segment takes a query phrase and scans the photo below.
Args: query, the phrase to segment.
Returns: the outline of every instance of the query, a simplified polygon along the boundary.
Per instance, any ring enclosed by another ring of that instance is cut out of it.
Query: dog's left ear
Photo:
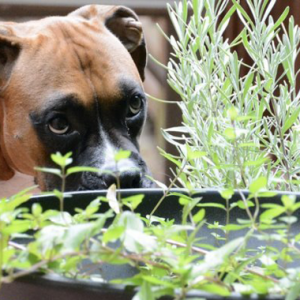
[[[107,28],[115,35],[117,36],[131,55],[133,60],[135,63],[139,72],[141,78],[144,82],[145,74],[145,68],[147,61],[147,54],[146,45],[143,32],[142,25],[138,17],[131,9],[121,6],[89,5],[81,8],[71,13],[70,15],[77,15],[90,20],[97,19],[104,23]]]
[[[21,47],[20,39],[17,37],[13,35],[5,28],[0,26],[0,88],[1,88],[5,85],[9,78],[14,64],[19,54]]]
[[[6,85],[9,80],[11,74],[13,69],[14,64],[19,54],[21,47],[20,39],[12,34],[11,28],[6,28],[0,25],[0,106],[2,106],[2,99],[1,94],[2,90]],[[8,180],[14,176],[14,171],[9,164],[9,163],[5,157],[3,150],[2,139],[0,136],[0,180]],[[2,123],[3,113],[2,108],[0,108],[0,123]]]

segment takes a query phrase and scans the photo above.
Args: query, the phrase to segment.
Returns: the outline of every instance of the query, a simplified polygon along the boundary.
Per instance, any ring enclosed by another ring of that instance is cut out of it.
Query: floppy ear
[[[9,80],[12,70],[14,64],[20,52],[21,46],[19,39],[11,34],[9,30],[4,28],[0,28],[0,101],[3,101],[2,96],[3,91]],[[9,165],[7,161],[3,152],[4,145],[3,144],[3,128],[0,128],[0,180],[7,180],[13,177],[14,173],[13,169]],[[0,102],[0,126],[2,126],[3,122],[3,116],[2,105]]]
[[[77,10],[69,15],[76,15],[90,20],[96,18],[105,24],[106,27],[116,36],[117,36],[131,55],[133,60],[135,63],[141,78],[144,82],[145,67],[147,62],[147,54],[146,45],[143,32],[142,25],[138,17],[131,9],[122,6],[88,5],[90,6],[85,6]]]
[[[0,89],[1,89],[3,88],[9,79],[14,64],[19,54],[21,48],[20,39],[16,37],[9,34],[2,34],[7,32],[0,28]]]

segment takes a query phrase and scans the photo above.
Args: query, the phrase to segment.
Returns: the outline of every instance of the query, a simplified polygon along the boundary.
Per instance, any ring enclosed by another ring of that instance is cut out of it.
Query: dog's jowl
[[[0,180],[9,180],[17,172],[34,176],[43,191],[60,187],[60,180],[53,175],[36,172],[34,166],[53,167],[50,157],[51,153],[59,152],[63,154],[72,151],[73,165],[80,166],[90,166],[109,171],[104,173],[85,173],[74,175],[67,183],[67,190],[85,190],[106,188],[115,182],[116,165],[114,159],[114,153],[121,149],[131,151],[131,157],[119,162],[121,188],[139,188],[152,186],[146,176],[148,172],[147,167],[140,155],[137,140],[140,134],[145,120],[147,104],[142,85],[147,54],[141,24],[135,13],[126,7],[93,5],[83,7],[64,17],[52,17],[24,23],[0,22]]]

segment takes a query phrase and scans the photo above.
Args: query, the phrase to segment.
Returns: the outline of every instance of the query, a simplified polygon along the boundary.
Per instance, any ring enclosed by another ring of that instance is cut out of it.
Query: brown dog
[[[126,188],[150,187],[151,183],[145,176],[148,171],[145,163],[139,155],[137,139],[140,134],[146,115],[146,100],[142,85],[146,60],[146,51],[141,24],[133,11],[124,7],[92,5],[83,7],[64,17],[51,17],[40,20],[23,23],[0,23],[0,180],[8,180],[14,175],[15,171],[34,176],[43,191],[59,187],[60,182],[55,176],[34,171],[34,166],[54,167],[49,155],[58,151],[62,153],[73,152],[74,165],[92,166],[116,172],[113,153],[121,149],[131,150],[131,156],[118,167],[128,170],[121,173],[121,187]],[[115,181],[115,176],[95,173],[85,173],[72,177],[67,186],[67,190],[97,189],[106,188]]]

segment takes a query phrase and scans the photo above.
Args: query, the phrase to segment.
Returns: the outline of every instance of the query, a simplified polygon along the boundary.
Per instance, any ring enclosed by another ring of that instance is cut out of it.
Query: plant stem
[[[245,209],[249,218],[253,224],[254,226],[255,222],[255,219],[253,217],[248,205],[247,200],[242,192],[243,191],[238,190],[239,193],[245,206]]]
[[[286,184],[287,190],[293,191],[293,189],[291,183],[289,163],[287,158],[288,156],[284,138],[282,130],[282,126],[280,120],[279,115],[276,104],[274,100],[274,97],[271,97],[271,102],[274,110],[274,114],[277,125],[277,128],[279,135],[281,146],[283,157],[283,162],[286,169],[287,174],[287,180]]]
[[[171,271],[170,267],[164,264],[158,263],[152,260],[149,260],[142,256],[143,255],[135,254],[123,253],[119,253],[120,256],[124,258],[129,259],[136,262],[141,263],[142,263],[157,267],[164,270]],[[115,254],[116,250],[108,247],[107,246],[103,246],[103,249],[107,251],[108,253]]]
[[[279,283],[279,281],[273,277],[267,276],[256,271],[250,268],[246,267],[245,266],[245,270],[264,279],[269,280],[275,283]],[[202,249],[198,247],[191,247],[191,249],[193,252],[201,254],[201,255],[205,255],[209,253],[209,251]],[[172,245],[180,247],[187,247],[187,245],[185,244],[170,240],[166,240],[166,242],[170,243]]]
[[[66,183],[66,180],[65,167],[62,167],[62,175],[61,179],[62,177],[61,193],[59,200],[60,202],[60,210],[62,214],[64,210],[64,195]]]
[[[158,202],[154,208],[151,212],[149,216],[149,226],[151,223],[151,219],[153,215],[164,200],[166,198],[170,191],[173,186],[180,175],[183,171],[186,165],[187,161],[185,160],[182,164],[182,165],[180,169],[175,177],[171,182],[167,189],[164,192],[164,194]]]
[[[226,203],[226,224],[227,226],[230,222],[230,212],[229,199],[227,198],[225,199]],[[225,238],[226,244],[229,240],[229,232],[227,229],[225,232]]]
[[[8,276],[2,277],[1,283],[10,283],[14,280],[31,274],[43,267],[49,263],[54,262],[61,259],[72,256],[88,255],[84,252],[71,252],[65,254],[56,256],[52,258],[49,260],[43,260],[37,263],[27,270],[23,270],[16,273],[13,273]]]

